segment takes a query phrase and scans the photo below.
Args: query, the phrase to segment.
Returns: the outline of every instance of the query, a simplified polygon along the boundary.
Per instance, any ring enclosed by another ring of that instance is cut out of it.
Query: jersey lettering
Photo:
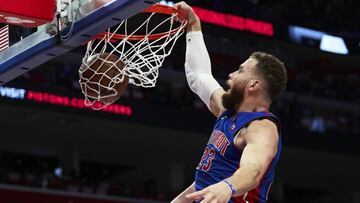
[[[208,142],[208,144],[210,144],[214,146],[222,155],[224,155],[228,146],[230,145],[230,141],[227,138],[223,132],[216,130],[214,130]]]
[[[205,149],[205,150],[198,166],[197,167],[198,170],[207,171],[211,168],[212,161],[215,155],[215,150],[212,148],[208,146]]]

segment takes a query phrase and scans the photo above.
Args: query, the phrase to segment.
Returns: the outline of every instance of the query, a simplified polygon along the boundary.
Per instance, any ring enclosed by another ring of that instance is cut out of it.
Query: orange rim
[[[147,13],[156,13],[169,15],[176,14],[180,15],[185,20],[185,16],[175,8],[173,7],[163,5],[159,4],[154,5],[147,8],[142,12]],[[108,35],[112,35],[110,40],[111,42],[115,42],[126,38],[131,41],[136,41],[144,39],[146,35],[137,35],[127,36],[123,34],[116,34],[109,32],[102,32],[98,34],[93,38],[99,39],[103,39],[103,38]],[[154,40],[158,39],[167,35],[172,35],[176,33],[181,28],[179,27],[174,29],[167,32],[165,32],[154,34],[149,35],[146,37],[150,40]]]

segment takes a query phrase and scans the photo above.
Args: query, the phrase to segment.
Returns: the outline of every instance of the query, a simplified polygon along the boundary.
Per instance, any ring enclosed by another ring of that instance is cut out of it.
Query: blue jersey
[[[261,181],[258,187],[246,193],[244,196],[234,197],[230,199],[230,203],[242,202],[251,203],[264,203],[267,199],[267,195],[274,177],[275,171],[275,167],[278,161],[281,151],[281,140],[280,125],[278,120],[274,115],[269,112],[243,112],[237,113],[236,117],[234,117],[234,111],[227,110],[217,120],[212,133],[199,164],[196,169],[195,180],[195,187],[197,191],[201,190],[208,186],[219,182],[233,175],[239,167],[242,150],[237,149],[234,143],[234,138],[239,131],[255,120],[263,119],[264,118],[272,120],[278,127],[279,131],[279,141],[276,155],[270,164]]]

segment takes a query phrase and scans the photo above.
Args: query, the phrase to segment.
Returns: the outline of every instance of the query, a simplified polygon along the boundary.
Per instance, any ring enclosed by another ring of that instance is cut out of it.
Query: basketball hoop
[[[88,84],[90,80],[88,76],[84,77],[84,72],[90,70],[94,73],[94,77],[107,77],[103,71],[99,71],[100,68],[94,68],[94,58],[100,60],[104,63],[112,64],[111,68],[117,68],[116,74],[106,86],[107,92],[113,92],[111,96],[118,94],[115,86],[120,83],[124,83],[124,78],[129,78],[129,83],[138,86],[147,88],[154,87],[158,77],[158,68],[162,66],[164,60],[171,52],[178,38],[184,33],[184,29],[187,23],[186,21],[178,22],[174,20],[179,14],[184,19],[182,14],[178,12],[176,8],[164,5],[156,4],[144,10],[141,15],[145,15],[144,20],[136,16],[124,20],[117,26],[97,35],[88,42],[86,53],[82,61],[82,65],[79,70],[80,80],[80,85],[85,96],[85,104],[94,108],[94,103],[100,101],[105,104],[101,108],[111,104],[113,100],[110,104],[102,101],[109,96],[99,90],[104,89],[104,85],[99,83],[97,89],[92,86],[90,96],[87,92]],[[118,56],[118,61],[114,61],[113,56],[111,61],[103,58],[98,57],[104,53]],[[118,62],[125,65],[121,67],[117,67]]]

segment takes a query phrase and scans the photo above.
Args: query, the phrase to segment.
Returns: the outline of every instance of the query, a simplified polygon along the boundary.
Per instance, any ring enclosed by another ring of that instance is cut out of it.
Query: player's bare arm
[[[203,200],[200,202],[213,202],[224,203],[229,201],[232,196],[240,196],[253,189],[258,186],[262,177],[266,171],[269,165],[275,156],[276,155],[279,136],[276,125],[271,121],[267,119],[257,121],[253,121],[247,128],[243,138],[246,143],[242,155],[239,168],[232,176],[227,179],[228,183],[234,187],[234,194],[226,182],[222,181],[216,184],[210,186],[200,191],[187,195],[187,197],[196,200]]]
[[[229,182],[233,184],[236,190],[235,196],[243,195],[248,191],[254,188],[258,185],[260,181],[277,152],[279,136],[277,126],[271,121],[267,119],[254,121],[246,128],[246,132],[244,134],[245,147],[243,150],[243,154],[240,163],[240,168],[229,178]]]
[[[207,106],[212,113],[217,117],[224,111],[224,108],[221,101],[222,96],[225,92],[213,77],[211,71],[211,64],[210,60],[204,41],[201,31],[201,23],[199,18],[190,6],[184,2],[176,3],[175,7],[186,16],[188,22],[187,29],[187,45],[186,58],[185,69],[187,80],[192,91],[196,93],[202,100]]]
[[[191,203],[193,202],[192,199],[186,198],[186,194],[187,195],[191,193],[195,192],[195,182],[194,182],[180,194],[170,202],[173,203]]]

